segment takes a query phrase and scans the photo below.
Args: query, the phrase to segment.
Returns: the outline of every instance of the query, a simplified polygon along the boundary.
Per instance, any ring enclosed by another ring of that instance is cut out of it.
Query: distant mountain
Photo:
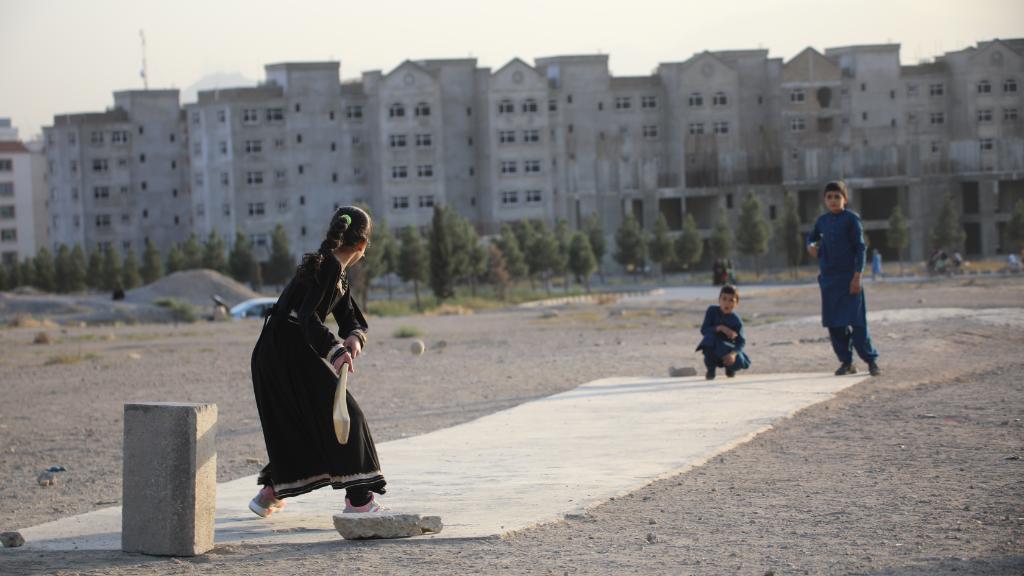
[[[248,78],[237,72],[217,72],[219,73],[210,74],[203,77],[195,83],[182,90],[180,94],[180,102],[183,104],[195,102],[199,91],[210,90],[224,88],[249,87],[256,86],[259,82]]]

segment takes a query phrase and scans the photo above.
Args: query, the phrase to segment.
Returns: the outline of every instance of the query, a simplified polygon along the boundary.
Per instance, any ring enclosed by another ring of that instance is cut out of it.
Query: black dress
[[[297,496],[329,484],[335,489],[348,488],[384,493],[386,483],[381,472],[373,440],[364,417],[352,394],[346,395],[352,430],[347,444],[339,445],[334,434],[332,410],[338,376],[327,360],[342,344],[342,339],[354,334],[364,342],[367,324],[349,291],[346,277],[336,259],[330,255],[324,259],[315,280],[296,277],[288,284],[266,321],[253,353],[251,364],[255,395],[270,463],[259,474],[258,484],[272,486],[278,498]],[[324,323],[328,314],[333,314],[339,326],[338,337]]]

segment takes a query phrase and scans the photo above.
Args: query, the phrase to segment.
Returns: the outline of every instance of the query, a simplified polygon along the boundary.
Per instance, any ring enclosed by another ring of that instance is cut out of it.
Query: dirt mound
[[[259,297],[259,294],[240,283],[213,270],[203,269],[177,272],[160,279],[153,283],[127,292],[125,301],[135,303],[152,303],[158,300],[171,298],[181,300],[205,308],[212,304],[211,295],[218,295],[230,306],[251,298]]]

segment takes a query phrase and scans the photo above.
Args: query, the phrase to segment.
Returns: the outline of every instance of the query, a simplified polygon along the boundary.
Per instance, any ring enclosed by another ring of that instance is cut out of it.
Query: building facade
[[[338,62],[285,63],[266,66],[266,82],[256,87],[199,92],[198,100],[179,109],[176,91],[116,92],[115,107],[105,113],[58,116],[46,133],[50,172],[52,241],[132,249],[150,238],[163,250],[191,234],[248,235],[266,258],[272,229],[283,224],[296,253],[317,247],[334,207],[361,202],[392,228],[428,225],[434,205],[450,206],[488,235],[512,221],[565,219],[574,227],[596,214],[610,238],[625,217],[635,218],[649,231],[661,215],[675,232],[691,214],[706,238],[721,215],[735,225],[744,197],[757,194],[770,221],[778,220],[786,193],[795,194],[805,230],[821,210],[822,184],[841,177],[850,184],[852,208],[862,213],[869,242],[889,258],[897,256],[885,244],[889,213],[898,205],[911,223],[912,240],[903,257],[921,260],[932,249],[930,233],[945,194],[953,196],[962,214],[968,255],[995,255],[1002,251],[1002,230],[1016,201],[1024,198],[1024,127],[1021,122],[1024,40],[993,40],[916,65],[901,65],[899,44],[807,49],[786,62],[760,50],[702,52],[682,62],[661,63],[650,76],[614,77],[605,55],[555,56],[528,63],[516,58],[494,71],[470,59],[405,61],[389,72],[372,71],[342,83]],[[774,239],[767,261],[782,264]]]
[[[9,266],[35,255],[39,248],[47,245],[47,209],[45,203],[45,163],[42,153],[42,146],[37,142],[23,143],[18,138],[18,132],[7,118],[0,118],[0,263]]]

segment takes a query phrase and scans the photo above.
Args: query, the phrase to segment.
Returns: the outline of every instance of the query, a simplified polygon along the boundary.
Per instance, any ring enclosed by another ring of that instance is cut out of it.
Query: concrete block
[[[334,514],[333,519],[335,527],[341,536],[346,539],[370,539],[403,538],[428,534],[440,533],[443,527],[440,516],[421,516],[417,514],[385,513],[350,513]]]
[[[216,450],[215,443],[217,408],[215,404],[177,403],[150,402],[124,405],[122,551],[155,555],[178,556],[193,556],[205,553],[213,547],[216,495]]]

